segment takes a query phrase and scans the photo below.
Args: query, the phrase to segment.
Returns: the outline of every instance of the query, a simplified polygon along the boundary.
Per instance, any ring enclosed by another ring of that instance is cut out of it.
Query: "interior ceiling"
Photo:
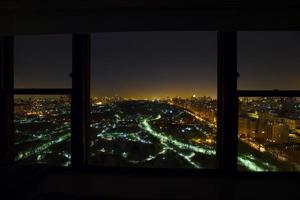
[[[12,35],[22,34],[83,33],[106,31],[141,31],[164,30],[224,30],[228,31],[235,30],[300,30],[300,0],[275,0],[271,1],[261,0],[242,1],[234,0],[160,0],[21,0],[17,1],[9,0],[0,0],[0,34]]]
[[[266,0],[0,0],[0,10],[12,10],[16,9],[23,10],[33,10],[38,9],[57,10],[61,9],[70,10],[78,9],[83,10],[87,9],[108,8],[132,8],[136,7],[151,8],[205,8],[210,7],[214,8],[219,7],[281,7],[300,6],[300,0],[272,0],[274,1]]]

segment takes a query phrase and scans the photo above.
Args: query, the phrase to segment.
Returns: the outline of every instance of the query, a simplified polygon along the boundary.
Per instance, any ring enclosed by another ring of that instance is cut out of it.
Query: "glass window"
[[[294,97],[240,97],[239,104],[239,131],[238,136],[239,140],[238,145],[238,156],[239,170],[244,171],[300,171],[300,98]]]
[[[71,80],[70,76],[72,69],[72,35],[36,35],[34,36],[16,36],[14,44],[14,84],[15,88],[71,88]]]
[[[238,32],[238,71],[241,75],[238,79],[238,89],[247,90],[271,90],[275,89],[284,90],[295,90],[300,89],[299,75],[300,73],[300,58],[299,54],[300,50],[300,32],[286,31],[271,31],[267,32],[259,31],[254,31],[250,32]]]
[[[120,33],[98,33],[92,35],[91,104],[90,164],[106,166],[171,168],[216,168],[216,136],[217,130],[216,123],[217,101],[217,32],[122,32]]]
[[[70,96],[58,96],[54,95],[48,96],[40,96],[34,95],[30,96],[24,95],[15,95],[14,100],[14,119],[15,133],[16,161],[22,163],[45,163],[53,165],[62,165],[66,166],[70,165],[71,154],[70,149],[71,128],[70,121]]]

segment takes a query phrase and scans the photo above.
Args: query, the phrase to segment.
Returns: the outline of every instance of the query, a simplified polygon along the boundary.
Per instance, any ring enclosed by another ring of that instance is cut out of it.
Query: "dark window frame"
[[[13,117],[13,99],[11,93],[13,86],[14,81],[13,76],[13,46],[14,38],[11,36],[0,36],[0,112],[0,163],[11,163],[14,158],[14,147],[13,149],[14,141],[12,133],[13,129],[13,120],[11,120]]]
[[[279,90],[275,88],[272,90],[267,90],[261,89],[263,90],[257,90],[237,89],[237,100],[241,97],[299,97],[300,95],[300,90]],[[253,176],[251,175],[260,176],[267,176],[265,177],[274,176],[275,174],[279,177],[284,176],[292,177],[293,176],[300,177],[300,173],[298,172],[285,171],[269,172],[253,172],[255,171],[240,172],[236,171],[239,176]],[[294,31],[292,30],[284,30],[278,29],[280,30],[273,30],[276,31]],[[237,112],[236,118],[237,122],[239,117]],[[239,72],[237,72],[237,78],[240,76]],[[236,134],[238,135],[238,128]],[[240,32],[242,31],[236,31],[238,32],[236,33]]]
[[[72,168],[77,169],[87,169],[116,170],[120,170],[131,171],[131,169],[114,167],[89,166],[87,162],[88,151],[87,140],[89,130],[90,106],[90,34],[73,34],[72,47],[72,89],[64,88],[49,88],[45,89],[37,88],[19,89],[12,86],[8,89],[8,96],[13,100],[13,95],[24,95],[28,94],[33,95],[58,95],[62,94],[67,95],[71,95],[71,150],[72,154],[71,163]],[[225,129],[233,129],[236,127],[229,125],[234,121],[233,117],[228,118],[228,115],[233,115],[232,109],[226,110],[221,99],[227,98],[228,99],[234,96],[234,92],[236,88],[236,81],[228,70],[224,70],[225,68],[230,69],[233,63],[235,65],[232,69],[236,71],[236,32],[218,32],[217,40],[218,42],[218,87],[218,109],[217,114],[218,118],[217,155],[216,157],[217,163],[216,169],[204,169],[200,170],[194,169],[161,169],[145,168],[133,169],[134,171],[151,172],[165,172],[168,170],[179,172],[205,172],[209,171],[214,172],[228,172],[233,173],[236,168],[235,155],[235,148],[227,148],[226,145],[233,146],[229,138],[235,138],[235,134],[231,134],[225,137],[221,134],[226,132],[228,133],[233,131],[225,131]],[[10,67],[10,76],[13,85],[13,63]],[[13,139],[13,128],[8,136]],[[224,113],[228,119],[225,123],[223,119]],[[13,115],[7,118],[13,123]],[[13,60],[13,50],[10,56]],[[233,102],[227,100],[227,104]],[[11,152],[13,147],[9,147]],[[13,40],[13,36],[9,37]],[[11,48],[13,48],[13,41]],[[9,113],[4,114],[8,116]]]
[[[276,89],[272,90],[237,90],[237,98],[244,97],[299,97],[300,95],[300,90],[279,90]],[[247,177],[255,175],[255,177],[258,176],[267,177],[271,177],[275,175],[278,177],[288,177],[293,178],[300,177],[300,175],[299,171],[297,172],[287,171],[267,172],[257,172],[253,171],[241,172],[235,172],[240,176],[245,176]],[[239,117],[237,114],[236,118],[237,122]],[[236,132],[236,135],[238,135],[238,132]]]
[[[14,96],[17,95],[66,95],[71,96],[72,88],[15,88],[14,85],[14,36],[0,36],[0,47],[1,51],[0,64],[0,100],[0,109],[5,111],[0,113],[0,117],[1,121],[3,121],[0,125],[0,136],[2,140],[2,145],[6,148],[2,149],[0,153],[5,152],[8,152],[0,155],[0,162],[7,163],[15,163],[15,158],[16,154],[14,144]]]
[[[153,168],[142,168],[112,167],[96,166],[88,165],[87,159],[82,159],[86,162],[81,162],[81,168],[85,169],[94,170],[122,171],[131,172],[135,171],[151,173],[163,173],[174,174],[174,172],[182,174],[192,173],[191,174],[197,173],[203,174],[207,172],[218,173],[235,174],[237,167],[237,142],[233,142],[237,139],[237,134],[229,134],[237,132],[237,120],[235,120],[235,116],[237,116],[237,106],[224,106],[225,104],[230,105],[234,100],[238,100],[236,95],[237,87],[237,33],[233,31],[217,31],[217,75],[218,79],[217,84],[217,130],[216,163],[216,168],[212,169],[175,169]],[[90,83],[90,73],[83,72],[86,74],[82,82],[86,81]],[[90,111],[86,115],[86,119],[90,119]],[[90,91],[90,84],[84,89]],[[89,127],[86,127],[85,133],[89,132]],[[89,136],[83,135],[80,137],[86,138]],[[90,72],[90,65],[86,70]],[[87,148],[81,152],[88,152]],[[90,97],[88,94],[88,102],[90,102]],[[86,105],[81,105],[85,107]]]
[[[91,41],[90,34],[73,34],[72,62],[72,89],[68,88],[53,88],[43,89],[37,88],[23,89],[13,88],[13,36],[0,36],[0,97],[1,102],[0,107],[5,111],[0,113],[1,119],[5,118],[9,120],[0,124],[0,136],[5,148],[1,148],[0,160],[4,163],[13,163],[13,155],[7,155],[7,152],[13,152],[13,95],[22,94],[42,95],[45,94],[60,95],[62,94],[71,95],[71,150],[72,154],[71,163],[71,169],[77,170],[102,172],[133,173],[168,175],[172,176],[177,175],[199,174],[220,175],[218,174],[245,176],[268,176],[275,173],[265,172],[237,172],[237,143],[238,121],[238,97],[243,96],[300,96],[300,91],[281,91],[277,90],[267,91],[262,91],[237,90],[237,31],[218,31],[218,58],[217,71],[218,81],[217,87],[218,93],[218,107],[217,116],[218,120],[217,153],[217,160],[218,164],[216,169],[180,169],[146,168],[129,168],[92,166],[88,165],[87,160],[88,153],[87,140],[89,130],[90,108],[90,43]],[[300,173],[288,172],[274,172],[279,176],[294,175]],[[66,167],[53,167],[53,169],[66,170]]]

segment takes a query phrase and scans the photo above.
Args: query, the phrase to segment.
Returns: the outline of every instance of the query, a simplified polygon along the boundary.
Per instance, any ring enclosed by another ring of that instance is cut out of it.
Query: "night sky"
[[[43,36],[15,36],[14,59],[14,66],[15,64],[14,73],[15,77],[14,78],[15,88],[71,88],[71,81],[70,74],[72,70],[72,39],[71,35],[45,35]]]
[[[154,98],[170,96],[177,96],[188,97],[194,94],[201,96],[205,95],[215,97],[217,92],[217,32],[124,32],[122,33],[102,33],[92,34],[92,53],[91,92],[92,96],[112,96],[116,95],[135,98]],[[300,32],[241,32],[238,38],[238,70],[241,75],[238,82],[239,89],[300,89],[300,83],[298,79],[300,72]],[[71,52],[72,48],[71,35],[45,35],[41,36],[16,36],[15,41],[15,88],[67,88],[72,86],[70,76],[72,63]]]
[[[217,42],[217,36],[215,32],[137,32],[133,33],[108,33],[92,34],[92,45],[92,91],[95,91],[95,95],[116,95],[139,98],[171,97],[178,96],[189,97],[195,94],[201,96],[205,95],[216,96],[217,72]]]
[[[254,89],[258,90],[263,89],[267,90],[274,89],[289,90],[300,89],[300,32],[240,32],[238,36],[238,70],[240,74],[238,81],[238,89]]]

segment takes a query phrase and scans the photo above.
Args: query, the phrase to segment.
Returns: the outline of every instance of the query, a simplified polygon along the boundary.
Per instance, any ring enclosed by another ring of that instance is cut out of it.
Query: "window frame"
[[[88,165],[87,160],[88,153],[87,140],[89,131],[90,113],[90,50],[91,37],[90,33],[82,34],[72,34],[72,89],[68,88],[53,88],[43,89],[37,88],[23,89],[13,88],[13,40],[14,36],[0,36],[0,94],[1,101],[0,108],[5,111],[0,113],[1,119],[8,119],[7,123],[0,123],[0,137],[5,138],[2,143],[6,147],[0,149],[2,151],[13,152],[13,95],[22,94],[32,94],[41,95],[45,94],[60,95],[60,94],[71,95],[71,153],[72,151],[71,166],[72,170],[104,172],[130,173],[173,176],[176,175],[206,175],[255,176],[268,176],[275,173],[265,172],[237,172],[237,163],[238,103],[238,98],[242,96],[280,96],[284,95],[293,96],[300,96],[300,91],[280,91],[276,90],[268,91],[259,90],[261,91],[237,90],[237,83],[238,74],[237,69],[237,31],[220,31],[219,29],[217,39],[217,74],[218,80],[217,87],[218,95],[217,102],[218,106],[217,117],[218,128],[217,133],[217,169],[174,169],[152,168],[134,168],[114,167],[92,166]],[[4,163],[13,163],[13,156],[5,154],[1,154],[0,160]],[[274,172],[279,176],[291,174],[294,177],[300,174],[293,172]],[[66,170],[66,167],[52,167],[52,169]],[[186,30],[189,31],[197,31],[195,30]]]
[[[14,85],[14,36],[0,36],[0,46],[1,52],[0,61],[0,79],[1,77],[0,86],[0,109],[5,111],[0,114],[0,119],[4,122],[0,124],[0,134],[1,139],[5,138],[1,145],[4,145],[5,149],[1,149],[3,153],[3,151],[10,152],[5,154],[0,159],[0,164],[3,160],[5,163],[16,163],[15,158],[16,154],[15,150],[14,135],[14,96],[17,95],[66,95],[71,96],[72,88],[15,88]],[[1,134],[2,133],[8,133],[6,134]],[[71,124],[72,127],[72,121]]]
[[[279,90],[274,88],[273,90],[267,90],[261,89],[263,90],[255,89],[256,90],[251,89],[247,90],[248,89],[237,89],[237,100],[241,97],[299,97],[300,95],[300,90]],[[247,171],[245,172],[237,171],[236,173],[240,176],[247,176],[245,177],[257,176],[268,177],[276,175],[276,177],[287,177],[285,176],[292,177],[300,177],[300,171],[296,172],[288,171],[264,172]],[[278,29],[280,30],[272,30],[275,31],[294,31],[292,30],[284,30]],[[238,112],[236,117],[237,123],[239,119]],[[239,73],[237,70],[237,78],[239,78]],[[236,134],[237,136],[238,134],[238,128]],[[236,31],[238,33],[237,34],[242,31]]]
[[[9,96],[21,94],[33,94],[37,95],[50,94],[54,95],[61,94],[71,95],[71,150],[72,154],[71,163],[72,168],[77,169],[92,168],[104,170],[108,169],[123,170],[118,167],[89,166],[87,162],[88,152],[87,139],[89,131],[90,117],[90,45],[91,39],[90,34],[73,34],[72,45],[72,89],[61,89],[53,88],[43,89],[37,88],[23,89],[13,88],[13,85],[9,90]],[[232,173],[236,170],[235,153],[235,148],[227,148],[234,145],[229,138],[234,138],[235,134],[227,135],[225,138],[222,133],[228,133],[233,131],[224,131],[228,129],[234,130],[235,126],[229,125],[234,121],[233,117],[228,118],[228,114],[233,116],[234,110],[231,109],[227,110],[221,99],[230,98],[234,96],[236,87],[236,81],[228,70],[224,74],[225,68],[230,69],[233,63],[233,73],[236,69],[236,32],[217,32],[217,71],[218,81],[217,85],[218,95],[217,101],[218,107],[217,116],[218,120],[217,141],[217,153],[216,157],[217,165],[215,169],[171,169],[173,171],[185,173],[193,172],[200,173],[209,171],[212,172],[228,172]],[[137,171],[147,172],[164,172],[171,170],[161,168],[157,169],[149,168],[139,168]],[[10,75],[13,80],[13,69],[11,69]],[[228,120],[224,122],[224,115],[226,115]],[[12,116],[8,119],[13,122]],[[227,100],[227,104],[233,102]],[[13,68],[13,63],[10,67]],[[11,56],[13,60],[13,54]],[[136,171],[136,168],[132,169]],[[12,131],[10,135],[11,138]]]
[[[231,104],[234,99],[238,100],[236,95],[237,85],[237,33],[233,31],[217,31],[217,80],[217,127],[216,164],[216,168],[210,169],[188,169],[184,168],[180,169],[150,168],[140,168],[142,167],[133,168],[110,166],[111,167],[88,165],[86,158],[85,161],[87,162],[81,163],[81,168],[92,170],[102,170],[127,171],[131,172],[134,171],[150,173],[174,174],[174,172],[182,174],[205,174],[206,172],[215,173],[227,173],[232,174],[236,172],[237,166],[237,156],[237,143],[233,142],[237,139],[237,135],[228,133],[237,132],[237,122],[234,118],[237,114],[237,106],[224,106],[224,99],[227,99],[226,104]],[[90,73],[86,73],[83,82],[91,79]],[[86,115],[86,119],[90,119],[90,111]],[[90,85],[86,88],[90,93]],[[90,96],[88,96],[88,102],[90,102]],[[198,30],[186,30],[189,31],[200,31]],[[86,135],[89,131],[87,126]],[[90,67],[86,70],[90,71]],[[88,152],[87,148],[84,152]],[[84,138],[89,137],[85,135]]]

